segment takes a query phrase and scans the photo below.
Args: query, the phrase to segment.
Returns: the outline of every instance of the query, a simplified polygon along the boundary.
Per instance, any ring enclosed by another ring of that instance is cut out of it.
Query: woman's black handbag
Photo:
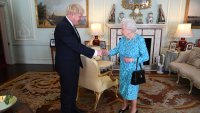
[[[134,70],[132,74],[131,83],[132,85],[136,85],[141,84],[146,82],[145,77],[145,70],[143,70],[141,64],[140,65],[140,69],[142,70],[137,70],[138,65],[138,57],[137,60],[136,64],[136,68],[135,72]]]

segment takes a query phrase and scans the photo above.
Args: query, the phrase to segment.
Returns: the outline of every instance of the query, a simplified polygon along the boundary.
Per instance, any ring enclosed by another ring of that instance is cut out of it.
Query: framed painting
[[[195,29],[200,29],[200,15],[199,11],[200,9],[199,4],[200,6],[200,0],[187,0],[186,3],[186,7],[184,21],[186,23],[191,23],[192,25],[191,27]]]
[[[54,28],[61,19],[66,16],[66,10],[68,5],[73,3],[77,3],[81,5],[85,11],[81,20],[80,25],[79,25],[75,27],[83,28],[87,28],[88,26],[89,19],[88,16],[89,15],[88,10],[88,1],[90,0],[35,0],[36,14],[37,23],[37,27],[42,28]]]

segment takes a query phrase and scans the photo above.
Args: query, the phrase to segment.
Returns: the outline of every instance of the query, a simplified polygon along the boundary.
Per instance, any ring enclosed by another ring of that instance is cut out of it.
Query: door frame
[[[6,10],[7,7],[8,9],[8,3],[6,2],[0,2],[0,21],[1,25],[0,23],[2,38],[3,46],[5,59],[7,64],[14,64],[13,59],[12,61],[12,57],[10,45],[8,34],[8,28],[9,28],[6,24],[8,20],[9,22],[9,19],[4,16],[8,15],[5,13],[8,13],[4,10]]]

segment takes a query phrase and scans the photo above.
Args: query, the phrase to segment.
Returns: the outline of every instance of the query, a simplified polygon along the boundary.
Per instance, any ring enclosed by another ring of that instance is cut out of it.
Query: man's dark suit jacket
[[[77,91],[79,75],[79,70],[82,65],[80,57],[80,53],[90,58],[92,57],[95,51],[93,49],[89,48],[81,43],[80,37],[78,33],[76,33],[76,28],[73,27],[67,19],[66,17],[56,26],[54,34],[55,38],[56,53],[55,60],[55,66],[56,70],[60,76],[61,92],[61,109],[62,113],[75,113],[77,108],[76,109],[76,104],[75,100],[76,100]]]
[[[94,50],[85,46],[86,45],[81,44],[81,41],[79,36],[76,32],[73,27],[68,20],[67,20],[65,16],[62,21],[56,26],[54,36],[55,36],[56,54],[55,63],[56,69],[59,73],[60,72],[64,70],[70,70],[77,66],[80,66],[80,54],[82,54],[90,58],[93,56],[94,52]]]

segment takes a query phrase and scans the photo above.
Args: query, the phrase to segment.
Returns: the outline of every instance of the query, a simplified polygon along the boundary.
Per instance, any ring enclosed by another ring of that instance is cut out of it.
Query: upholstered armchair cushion
[[[192,49],[190,53],[188,58],[187,63],[194,66],[198,68],[200,68],[200,48],[195,48],[193,49]]]
[[[96,95],[96,101],[94,107],[95,111],[98,102],[101,95],[104,91],[105,90],[114,86],[116,87],[116,89],[115,93],[117,97],[118,83],[118,79],[113,79],[112,74],[112,72],[110,71],[104,73],[100,73],[100,67],[98,65],[97,61],[95,59],[91,59],[84,56],[81,56],[81,60],[83,64],[83,68],[80,69],[79,84],[79,86],[90,90],[94,91]]]
[[[192,62],[191,66],[192,65],[196,67],[196,68],[200,68],[200,58],[196,59]]]

